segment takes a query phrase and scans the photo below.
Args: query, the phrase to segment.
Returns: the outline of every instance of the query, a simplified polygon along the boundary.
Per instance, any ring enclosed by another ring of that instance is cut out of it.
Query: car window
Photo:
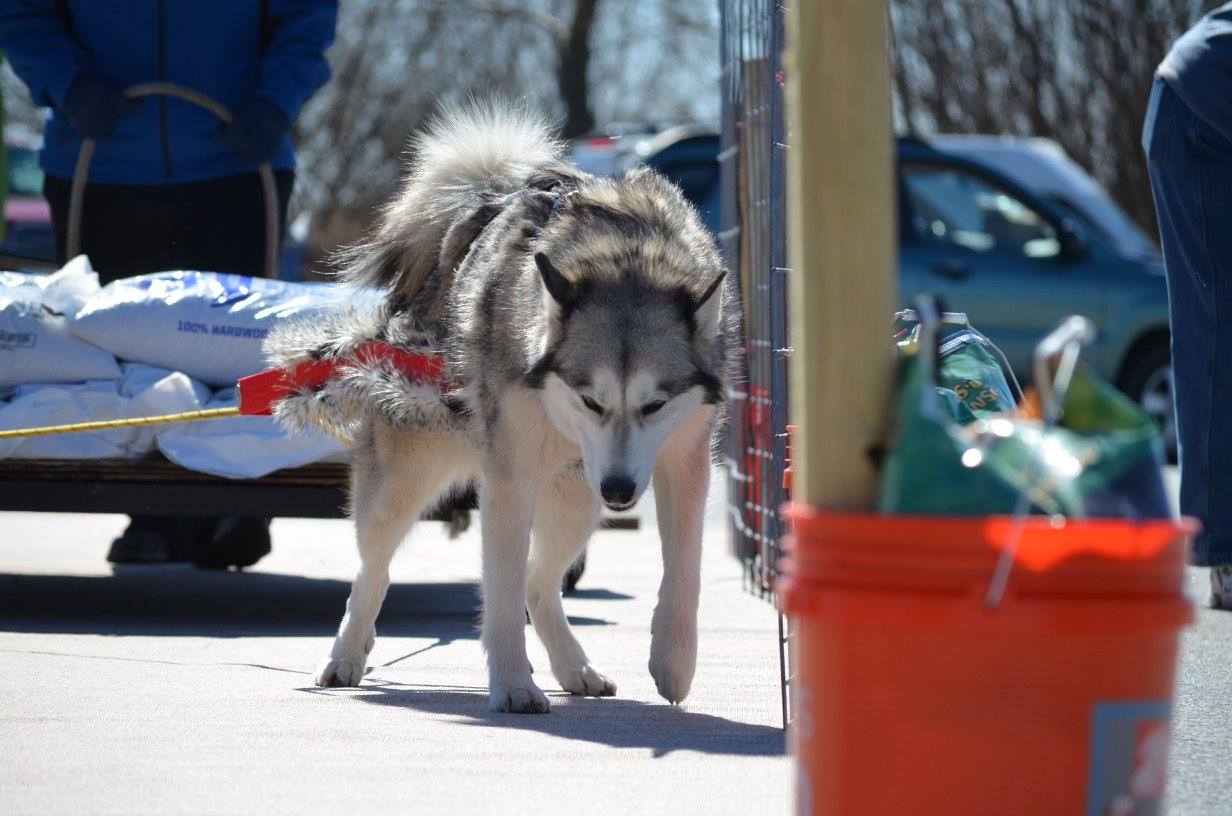
[[[922,241],[940,244],[961,246],[978,253],[1007,253],[1030,258],[1050,258],[1061,254],[1061,245],[1054,228],[1044,217],[1012,195],[975,174],[955,168],[924,165],[905,165],[903,169],[903,183],[914,234]]]

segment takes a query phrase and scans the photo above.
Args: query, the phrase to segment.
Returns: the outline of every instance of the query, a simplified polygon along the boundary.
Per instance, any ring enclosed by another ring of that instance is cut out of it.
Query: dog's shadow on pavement
[[[656,758],[681,750],[740,756],[778,756],[785,752],[785,735],[781,728],[736,721],[660,701],[652,703],[619,697],[609,698],[578,697],[562,692],[547,692],[553,709],[549,714],[510,714],[487,712],[487,689],[478,687],[406,685],[369,677],[357,688],[340,689],[300,688],[303,693],[337,696],[410,711],[447,716],[478,727],[533,731],[565,739],[603,744],[614,748],[649,749]]]
[[[346,581],[261,572],[210,572],[183,565],[117,569],[114,575],[87,576],[0,574],[0,632],[213,637],[332,636],[342,615],[351,584]],[[440,638],[442,642],[478,638],[476,625],[480,604],[476,582],[394,583],[390,588],[377,625],[390,635]],[[608,625],[611,621],[590,617],[569,616],[574,626]]]
[[[261,572],[215,573],[178,565],[121,569],[113,575],[88,576],[0,574],[0,632],[209,637],[333,636],[349,590],[349,582]],[[661,703],[650,703],[622,698],[578,698],[561,692],[550,694],[553,710],[549,715],[514,715],[487,712],[487,689],[396,684],[379,679],[381,669],[412,659],[424,651],[478,637],[479,595],[474,581],[392,584],[377,624],[386,635],[432,639],[429,645],[372,666],[373,674],[357,689],[300,688],[303,693],[350,696],[367,703],[448,716],[478,727],[531,730],[567,739],[598,743],[620,748],[649,749],[656,757],[684,749],[716,754],[771,756],[783,753],[783,732],[770,726],[742,723]],[[624,600],[632,597],[601,588],[578,591],[580,599]],[[575,626],[599,626],[612,624],[601,618],[569,616]],[[241,664],[282,671],[276,667]]]

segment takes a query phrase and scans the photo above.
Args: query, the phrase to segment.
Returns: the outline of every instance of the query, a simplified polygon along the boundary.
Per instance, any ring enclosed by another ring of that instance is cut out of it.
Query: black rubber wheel
[[[1174,408],[1174,390],[1170,348],[1165,340],[1139,351],[1127,363],[1119,385],[1120,389],[1140,405],[1145,412],[1153,418],[1160,429],[1167,459],[1171,465],[1177,462],[1177,435]]]
[[[578,583],[585,570],[586,564],[586,552],[585,549],[582,553],[568,569],[562,581],[562,592],[569,593],[575,591]]]

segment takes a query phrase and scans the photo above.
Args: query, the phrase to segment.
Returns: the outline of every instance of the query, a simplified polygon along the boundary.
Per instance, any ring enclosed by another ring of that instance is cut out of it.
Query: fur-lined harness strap
[[[440,355],[415,353],[382,340],[370,340],[358,346],[351,357],[337,357],[312,360],[298,364],[291,368],[275,368],[242,378],[238,382],[240,415],[272,415],[277,402],[297,393],[320,390],[328,381],[337,378],[341,366],[371,366],[392,367],[411,380],[423,384],[440,385],[444,390],[449,387],[445,374],[445,361]]]

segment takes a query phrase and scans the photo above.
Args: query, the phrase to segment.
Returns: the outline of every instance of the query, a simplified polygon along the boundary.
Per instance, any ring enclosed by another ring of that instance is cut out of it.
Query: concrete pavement
[[[250,573],[221,575],[178,566],[111,570],[102,562],[107,541],[124,526],[113,516],[0,514],[0,807],[2,814],[187,813],[301,813],[323,809],[366,812],[495,813],[558,810],[587,813],[787,813],[791,802],[791,764],[781,751],[775,616],[769,606],[741,591],[738,565],[727,555],[721,508],[716,503],[707,533],[698,675],[688,702],[678,709],[662,703],[645,669],[649,622],[660,567],[651,517],[639,533],[605,532],[596,537],[580,592],[565,605],[589,654],[620,686],[616,699],[576,699],[557,690],[538,641],[530,637],[537,680],[549,691],[554,711],[543,717],[488,714],[482,660],[475,628],[478,547],[475,532],[449,542],[441,525],[423,525],[398,556],[369,675],[362,689],[314,688],[310,673],[327,652],[356,561],[347,523],[280,519],[274,526],[275,552]],[[1206,570],[1193,569],[1189,577],[1198,620],[1184,635],[1174,722],[1168,812],[1177,816],[1232,815],[1232,613],[1206,609]]]
[[[579,700],[559,691],[533,634],[531,660],[554,708],[548,716],[488,714],[483,657],[476,635],[478,543],[474,532],[449,542],[441,524],[424,524],[399,556],[367,677],[361,689],[316,689],[310,674],[329,649],[356,562],[347,522],[280,520],[273,525],[274,553],[249,573],[209,573],[181,566],[108,569],[103,560],[107,541],[124,526],[119,516],[0,514],[0,786],[0,814],[430,813],[787,813],[792,776],[780,729],[776,619],[769,605],[742,592],[738,567],[727,554],[720,512],[707,534],[698,676],[686,704],[674,708],[658,698],[645,666],[660,560],[651,525],[639,533],[603,532],[594,541],[580,592],[565,605],[592,660],[619,684],[617,698]]]

